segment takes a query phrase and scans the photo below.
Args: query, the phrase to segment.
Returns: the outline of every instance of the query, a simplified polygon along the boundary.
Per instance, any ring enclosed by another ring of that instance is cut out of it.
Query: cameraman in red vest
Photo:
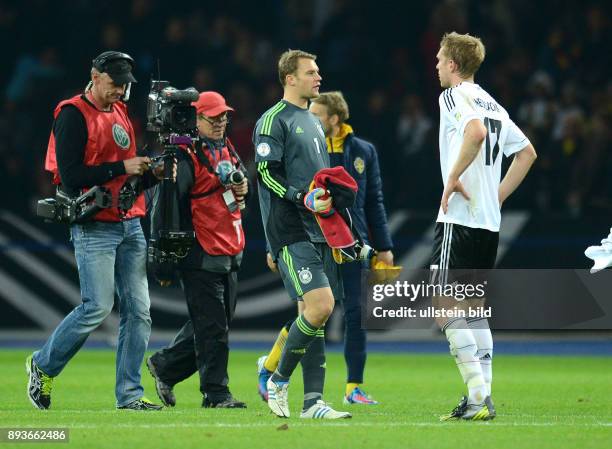
[[[246,408],[246,404],[232,397],[228,385],[229,380],[227,371],[229,355],[228,337],[229,327],[235,310],[237,289],[237,272],[241,262],[245,241],[240,214],[248,191],[246,171],[230,140],[226,136],[228,113],[233,110],[218,92],[201,92],[198,101],[192,104],[196,107],[199,141],[191,148],[184,147],[178,154],[177,188],[179,201],[180,227],[182,231],[195,231],[196,242],[186,257],[181,260],[179,268],[190,319],[177,334],[170,346],[157,352],[147,360],[147,365],[156,382],[156,387],[159,397],[166,406],[173,406],[177,403],[173,391],[174,385],[191,376],[197,369],[200,379],[200,390],[203,395],[203,408]]]
[[[112,311],[116,292],[120,317],[116,371],[116,407],[120,409],[143,410],[158,410],[162,408],[143,397],[140,369],[148,343],[151,328],[150,307],[146,269],[147,246],[139,220],[145,213],[144,195],[140,194],[127,203],[119,203],[119,192],[130,175],[142,176],[143,187],[151,186],[164,174],[161,167],[155,170],[155,177],[149,169],[150,158],[137,156],[134,132],[125,103],[129,97],[130,85],[136,81],[132,73],[134,62],[128,54],[108,50],[92,60],[91,79],[84,93],[60,102],[54,112],[54,123],[48,146],[45,168],[53,174],[53,182],[68,196],[75,197],[95,186],[105,187],[113,197],[111,206],[101,210],[88,221],[71,224],[71,236],[78,268],[82,301],[58,326],[42,348],[27,359],[26,366],[29,375],[28,394],[31,404],[40,409],[50,409],[53,381],[85,342],[91,332],[97,328]]]

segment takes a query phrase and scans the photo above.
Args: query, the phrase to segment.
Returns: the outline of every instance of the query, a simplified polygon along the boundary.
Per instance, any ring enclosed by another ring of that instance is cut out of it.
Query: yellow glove
[[[370,263],[371,271],[371,283],[374,284],[387,283],[396,280],[399,276],[403,267],[401,266],[395,266],[389,265],[383,261],[379,261],[377,257],[373,256]]]

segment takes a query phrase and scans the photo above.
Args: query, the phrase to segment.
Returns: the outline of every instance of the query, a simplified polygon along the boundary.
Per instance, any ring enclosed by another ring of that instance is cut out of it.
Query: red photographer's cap
[[[220,94],[214,91],[200,92],[198,101],[191,103],[195,107],[198,114],[203,114],[209,117],[214,117],[228,111],[234,111],[234,109],[226,104],[225,98]]]

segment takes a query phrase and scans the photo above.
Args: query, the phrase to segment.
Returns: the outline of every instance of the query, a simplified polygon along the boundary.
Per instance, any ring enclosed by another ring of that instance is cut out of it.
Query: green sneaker
[[[53,378],[44,373],[36,364],[31,354],[26,360],[26,371],[28,375],[27,394],[30,401],[36,408],[44,410],[49,409],[51,405],[51,393],[53,385]]]
[[[489,412],[487,405],[484,403],[480,404],[472,404],[468,405],[466,411],[461,417],[461,419],[466,420],[471,420],[475,421],[482,420],[484,421],[493,419]]]
[[[486,403],[478,404],[468,404],[468,400],[467,397],[463,396],[459,404],[448,414],[440,417],[440,421],[457,420],[470,420],[474,421],[483,420],[490,420],[494,418],[491,414]]]
[[[467,397],[463,396],[461,399],[459,404],[449,413],[445,415],[440,416],[440,421],[444,421],[451,420],[460,419],[467,409]]]
[[[117,406],[117,410],[126,410],[147,411],[157,411],[162,410],[163,406],[155,404],[143,396],[142,398],[133,401],[126,405],[122,406]]]

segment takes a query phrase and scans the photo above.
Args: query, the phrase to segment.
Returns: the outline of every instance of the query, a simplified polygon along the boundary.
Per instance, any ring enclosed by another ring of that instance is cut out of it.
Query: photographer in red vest
[[[241,262],[245,241],[241,215],[248,189],[245,169],[226,133],[229,112],[233,110],[219,93],[208,91],[200,94],[198,101],[192,104],[196,107],[199,139],[192,148],[185,147],[178,154],[177,188],[179,201],[180,227],[182,231],[195,231],[196,242],[188,254],[180,263],[179,269],[190,319],[177,334],[170,346],[159,351],[147,360],[147,365],[156,382],[157,393],[166,406],[175,406],[176,400],[173,391],[174,385],[191,376],[197,369],[200,379],[200,390],[204,397],[202,406],[209,408],[245,408],[246,404],[232,397],[228,385],[229,380],[227,370],[229,354],[228,337],[229,327],[235,310],[237,287],[237,272]]]
[[[137,156],[134,132],[126,107],[131,84],[137,81],[132,74],[134,62],[128,54],[108,50],[92,60],[91,77],[85,92],[59,103],[55,109],[53,127],[48,146],[45,168],[53,174],[53,181],[67,196],[76,197],[95,186],[105,187],[112,196],[111,206],[101,210],[88,220],[71,224],[71,236],[78,268],[82,301],[58,326],[42,348],[29,357],[26,364],[29,376],[28,395],[32,404],[39,409],[50,409],[53,381],[85,342],[88,337],[112,311],[116,292],[120,314],[116,374],[116,407],[120,409],[143,410],[158,410],[162,408],[143,397],[140,369],[148,343],[151,328],[150,303],[146,272],[147,246],[139,220],[145,213],[145,203],[142,193],[124,204],[119,201],[119,192],[130,176],[140,176],[144,188],[153,185],[163,174],[163,167],[150,171],[150,158]]]

